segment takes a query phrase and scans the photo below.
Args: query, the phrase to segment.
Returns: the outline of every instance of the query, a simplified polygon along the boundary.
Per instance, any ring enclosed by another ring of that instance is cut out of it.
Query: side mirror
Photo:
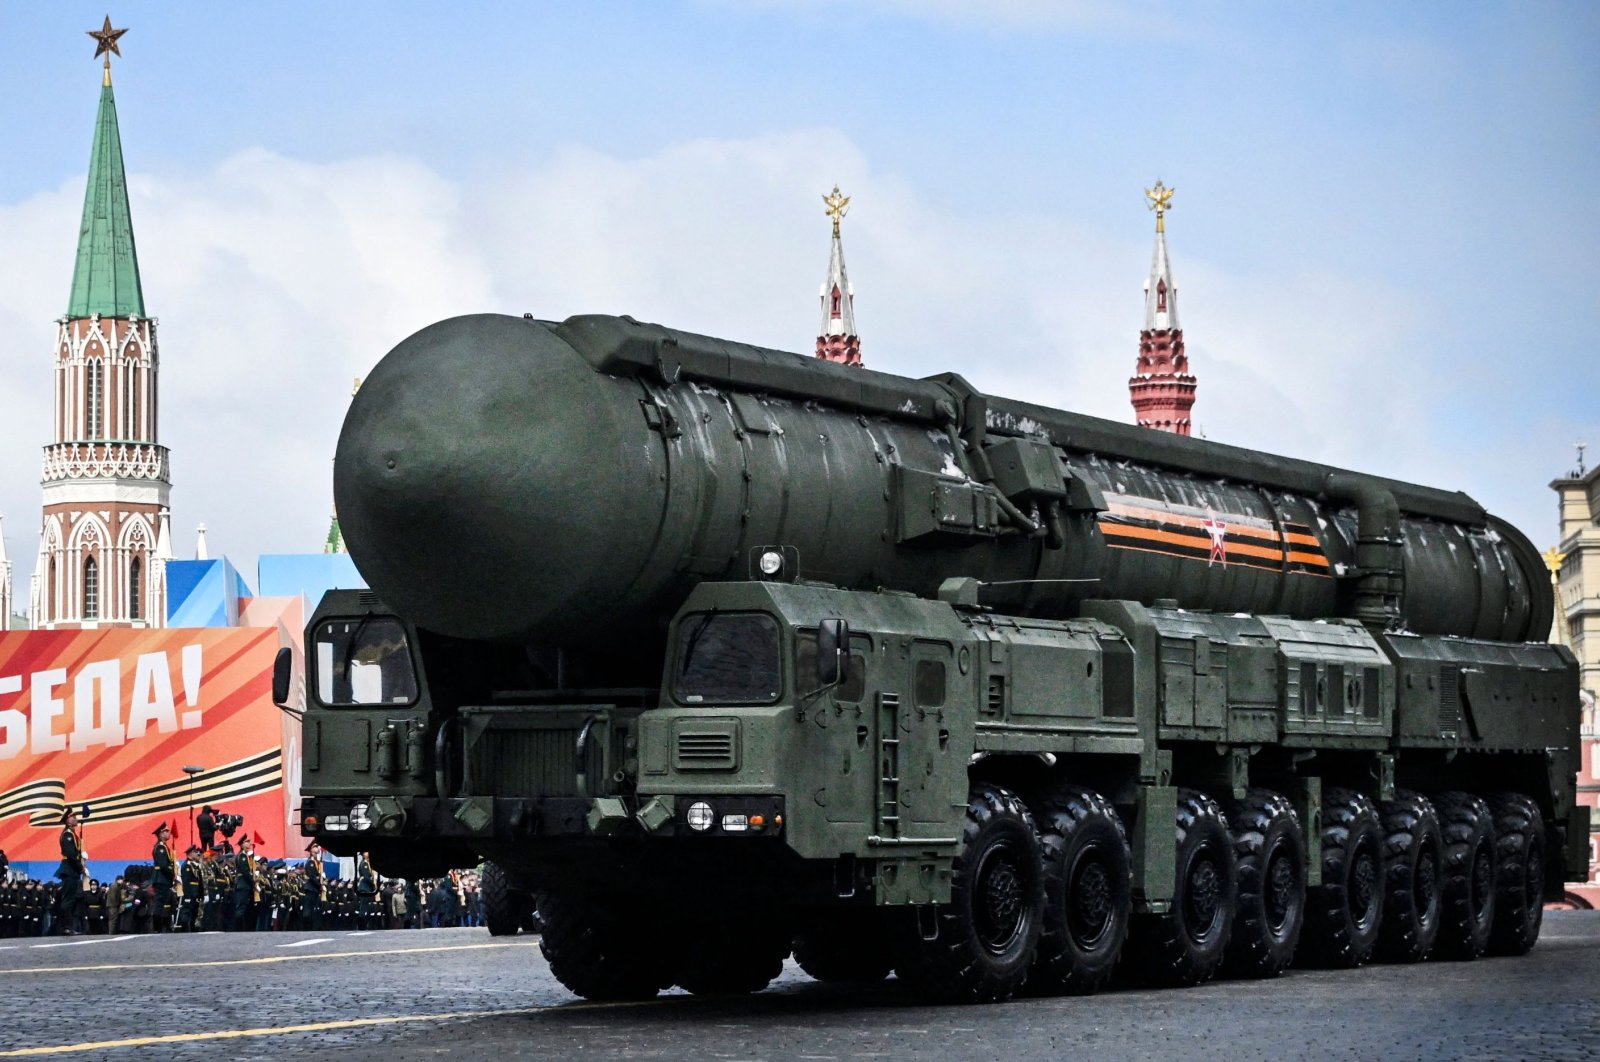
[[[273,702],[280,707],[286,707],[289,699],[293,660],[293,650],[288,647],[283,647],[278,650],[274,664],[272,686]]]
[[[840,683],[844,677],[849,645],[849,629],[845,620],[837,618],[828,618],[820,621],[818,633],[817,676],[819,689],[827,689]]]

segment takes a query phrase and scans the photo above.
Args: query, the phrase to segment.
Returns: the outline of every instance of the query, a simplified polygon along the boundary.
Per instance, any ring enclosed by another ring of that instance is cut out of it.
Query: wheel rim
[[[1354,922],[1359,930],[1366,932],[1376,927],[1380,876],[1377,856],[1372,843],[1363,843],[1358,848],[1351,866],[1350,883],[1350,904]]]
[[[1471,898],[1473,918],[1482,923],[1487,917],[1493,892],[1493,863],[1488,841],[1484,840],[1475,850],[1471,875]]]
[[[1530,909],[1542,908],[1544,885],[1542,847],[1536,839],[1528,845],[1525,871],[1525,891]]]
[[[1187,934],[1195,943],[1205,943],[1220,916],[1224,880],[1215,854],[1208,846],[1196,855],[1190,866],[1184,885],[1183,904]]]
[[[1297,887],[1297,873],[1294,860],[1283,844],[1273,849],[1265,874],[1264,903],[1266,923],[1274,938],[1281,938],[1295,911],[1298,902]]]
[[[1413,876],[1413,899],[1415,907],[1424,922],[1434,921],[1440,901],[1439,880],[1439,853],[1430,839],[1419,853]]]
[[[1008,843],[992,847],[980,862],[976,879],[974,921],[977,936],[985,950],[994,955],[1001,955],[1025,932],[1026,920],[1025,886],[1026,878],[1018,853]]]
[[[1070,890],[1067,914],[1069,931],[1075,943],[1086,950],[1096,947],[1105,938],[1113,919],[1112,876],[1101,849],[1096,845],[1086,849],[1076,861],[1070,881]]]

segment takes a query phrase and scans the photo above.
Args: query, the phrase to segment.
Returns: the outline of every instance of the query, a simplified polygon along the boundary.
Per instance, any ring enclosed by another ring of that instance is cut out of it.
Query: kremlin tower
[[[12,603],[12,567],[5,548],[3,530],[0,530],[0,631],[10,630]]]
[[[840,223],[847,210],[850,199],[841,195],[836,184],[831,194],[823,196],[827,215],[832,221],[832,241],[828,276],[821,286],[821,329],[816,342],[816,357],[848,365],[861,366],[860,344],[853,315],[853,292],[846,273],[840,234]]]
[[[1130,394],[1138,425],[1187,436],[1191,434],[1190,412],[1195,400],[1196,378],[1190,374],[1177,310],[1176,287],[1172,279],[1164,233],[1164,213],[1169,210],[1174,189],[1168,189],[1159,181],[1145,193],[1156,216],[1156,237],[1151,273],[1145,285],[1145,315],[1135,376],[1129,380]]]
[[[36,629],[163,626],[166,612],[165,559],[171,556],[167,517],[170,488],[168,451],[158,443],[158,352],[155,320],[145,315],[111,77],[110,54],[121,54],[116,40],[123,34],[107,20],[101,31],[90,31],[106,59],[67,315],[59,319],[54,362],[54,439],[45,449],[42,480],[44,500],[39,557],[31,588],[32,625]]]

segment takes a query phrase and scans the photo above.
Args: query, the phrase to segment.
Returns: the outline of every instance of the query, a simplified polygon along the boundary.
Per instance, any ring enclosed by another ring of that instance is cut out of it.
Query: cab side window
[[[864,698],[866,686],[866,652],[870,651],[870,644],[863,638],[851,637],[851,649],[842,682],[828,692],[834,699],[845,702],[858,703]],[[800,630],[796,638],[796,672],[798,693],[808,692],[814,685],[817,672],[817,635],[815,631]]]
[[[917,707],[940,707],[946,702],[946,667],[942,661],[929,659],[920,659],[916,661],[914,675],[914,702]]]

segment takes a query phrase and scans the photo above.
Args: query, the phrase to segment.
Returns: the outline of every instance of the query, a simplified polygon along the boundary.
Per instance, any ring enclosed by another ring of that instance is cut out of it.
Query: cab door
[[[967,803],[967,755],[953,738],[954,720],[974,717],[972,705],[962,703],[972,698],[972,683],[958,675],[953,647],[949,642],[917,639],[911,644],[906,692],[899,714],[899,790],[906,820],[915,827],[907,835],[924,836],[946,836],[952,823],[959,823]]]

